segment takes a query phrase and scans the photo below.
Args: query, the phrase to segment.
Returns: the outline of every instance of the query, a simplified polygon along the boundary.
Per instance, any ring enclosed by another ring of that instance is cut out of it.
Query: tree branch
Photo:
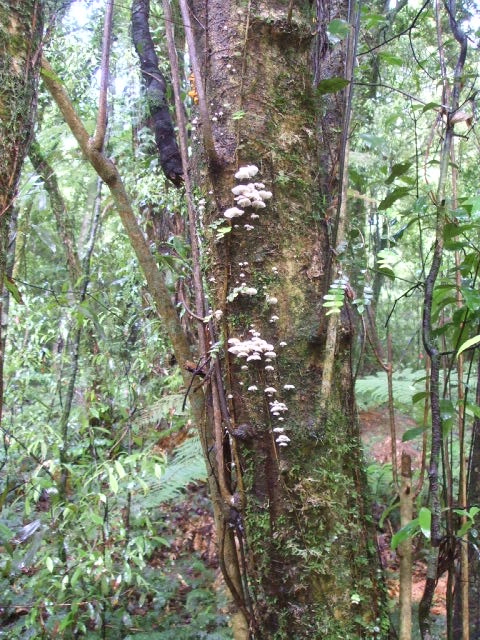
[[[86,130],[76,113],[64,88],[60,83],[47,61],[43,57],[42,62],[44,83],[58,106],[67,124],[79,143],[84,154],[102,180],[108,185],[125,230],[129,238],[147,282],[151,294],[172,344],[177,359],[180,364],[190,359],[190,346],[181,326],[176,310],[171,301],[170,296],[155,259],[151,252],[137,221],[126,190],[116,167],[103,153],[90,145],[90,139]],[[204,413],[200,405],[197,409],[200,416]]]
[[[359,57],[368,54],[384,46],[394,40],[410,32],[415,26],[418,19],[430,2],[430,0],[426,0],[422,7],[420,8],[411,24],[405,29],[389,38],[385,40],[381,43],[373,47],[366,51],[360,52],[356,55]]]
[[[103,42],[101,66],[101,79],[99,97],[99,105],[96,128],[94,137],[91,143],[95,150],[101,151],[103,147],[105,138],[107,123],[107,96],[109,80],[109,62],[111,45],[112,27],[114,0],[107,0],[106,11],[104,25]]]

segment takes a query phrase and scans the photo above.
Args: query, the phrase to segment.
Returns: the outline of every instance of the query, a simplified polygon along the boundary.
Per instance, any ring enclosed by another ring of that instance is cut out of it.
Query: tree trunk
[[[0,83],[2,88],[0,94],[0,147],[3,151],[0,155],[0,290],[5,280],[9,225],[22,165],[29,148],[36,107],[36,88],[37,88],[42,28],[42,11],[43,3],[39,0],[10,0],[0,3]],[[0,422],[2,413],[3,391],[3,348],[0,354]],[[0,336],[0,344],[4,343],[3,336]],[[4,309],[0,308],[0,316]]]
[[[478,544],[476,538],[473,543],[468,548],[469,560],[469,573],[470,575],[469,586],[470,640],[480,640],[480,556],[478,550]],[[472,433],[471,454],[469,463],[468,486],[468,491],[467,495],[468,503],[468,507],[480,504],[480,419],[476,416],[474,419]],[[476,404],[480,404],[480,365],[477,364],[478,370],[477,379]],[[461,615],[456,615],[456,631],[460,636],[461,630]],[[476,520],[478,523],[478,515]],[[478,525],[474,528],[478,529]]]
[[[221,360],[225,390],[222,455],[214,457],[219,486],[230,492],[229,524],[236,533],[245,586],[242,596],[252,638],[385,638],[387,634],[378,579],[376,555],[368,541],[366,490],[354,404],[350,354],[352,334],[348,308],[343,308],[334,353],[326,353],[322,298],[328,289],[332,255],[326,225],[322,220],[322,204],[339,198],[343,93],[317,97],[313,88],[312,47],[315,53],[317,79],[345,75],[343,45],[331,46],[326,37],[326,25],[334,18],[346,19],[346,2],[319,3],[317,24],[309,1],[192,0],[190,7],[196,49],[188,54],[201,63],[203,78],[195,77],[196,84],[204,83],[216,149],[215,162],[195,149],[195,178],[206,202],[203,218],[212,307],[224,348]],[[325,358],[333,358],[334,368],[329,397],[319,397]]]
[[[166,96],[167,90],[167,83],[159,68],[158,60],[149,28],[150,0],[132,0],[132,37],[140,62],[144,83],[147,112],[149,117],[149,126],[153,129],[161,165],[165,176],[177,186],[181,185],[183,181],[182,173],[183,173],[182,163]]]

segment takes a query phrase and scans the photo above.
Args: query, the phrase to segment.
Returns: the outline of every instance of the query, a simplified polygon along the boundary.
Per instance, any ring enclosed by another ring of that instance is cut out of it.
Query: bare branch
[[[107,0],[103,38],[103,45],[101,67],[101,78],[99,98],[99,105],[96,128],[94,137],[91,143],[94,149],[101,151],[103,147],[105,138],[107,123],[107,98],[109,79],[109,62],[111,45],[113,14],[114,0]]]
[[[95,149],[90,143],[90,139],[86,130],[75,111],[65,90],[59,81],[46,60],[42,58],[42,68],[47,71],[43,75],[45,84],[63,115],[67,124],[79,143],[83,152],[97,173],[108,186],[123,224],[144,274],[151,294],[155,302],[157,310],[171,339],[177,360],[181,363],[190,358],[190,347],[182,328],[176,310],[171,301],[169,292],[135,216],[129,197],[116,167],[102,152]],[[203,409],[199,409],[199,416],[203,414]]]

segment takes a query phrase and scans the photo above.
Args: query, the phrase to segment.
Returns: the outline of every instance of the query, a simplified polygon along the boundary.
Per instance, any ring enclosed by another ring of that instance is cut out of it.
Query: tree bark
[[[150,123],[155,135],[156,144],[163,172],[167,178],[177,186],[183,184],[183,167],[166,96],[167,88],[167,83],[159,68],[158,59],[149,28],[149,18],[150,0],[133,0],[132,5],[132,37],[140,62],[145,89],[145,94]]]
[[[470,636],[471,640],[480,640],[480,558],[478,547],[477,539],[468,547],[469,563],[469,604]],[[472,432],[471,452],[469,464],[468,483],[468,506],[476,505],[480,505],[480,418],[474,417]],[[476,403],[480,405],[480,362],[477,366],[477,376]],[[461,632],[460,626],[461,620],[460,614],[457,618],[458,626],[456,630],[460,635]],[[466,544],[463,540],[461,544]]]
[[[343,94],[317,97],[313,88],[312,45],[316,51],[318,78],[345,75],[343,46],[330,47],[325,36],[326,26],[333,18],[346,18],[346,2],[318,3],[322,16],[312,30],[311,2],[191,0],[191,20],[203,73],[195,82],[204,84],[212,121],[215,151],[222,165],[213,164],[200,147],[195,150],[195,180],[206,202],[203,216],[212,307],[220,319],[214,331],[223,336],[224,403],[228,410],[223,413],[223,466],[214,470],[231,492],[230,526],[235,529],[239,546],[244,549],[245,607],[250,614],[250,638],[385,638],[387,634],[378,579],[376,555],[368,543],[366,492],[354,404],[350,352],[352,335],[348,309],[343,310],[337,334],[330,396],[320,396],[325,350],[323,295],[328,289],[331,255],[326,227],[321,221],[321,203],[339,198],[340,127],[345,100]],[[255,183],[264,207],[250,186],[251,201],[234,200],[233,188]],[[311,32],[318,30],[319,36],[315,45]],[[233,465],[237,451],[241,463]],[[231,211],[234,205],[244,213]]]
[[[42,20],[43,1],[39,0],[10,0],[0,3],[0,81],[2,89],[0,93],[0,147],[3,151],[0,155],[0,290],[4,285],[6,272],[9,226],[22,165],[30,144],[36,109],[36,97],[39,69],[39,58],[43,25]],[[0,422],[1,422],[3,398],[3,372],[4,354],[1,348],[0,357]],[[4,337],[0,335],[0,344],[4,345]]]

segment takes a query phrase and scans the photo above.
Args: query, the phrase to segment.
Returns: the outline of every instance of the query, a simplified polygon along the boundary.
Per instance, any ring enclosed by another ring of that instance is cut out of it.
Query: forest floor
[[[191,600],[200,600],[208,594],[221,593],[218,589],[220,578],[216,552],[214,524],[205,486],[201,484],[191,487],[184,501],[174,504],[159,533],[169,540],[169,546],[158,552],[152,560],[152,564],[162,568],[167,573],[171,588],[170,598],[165,610],[167,626],[188,624],[188,605]],[[384,510],[395,496],[389,464],[391,460],[391,442],[387,409],[379,409],[361,412],[359,416],[361,433],[372,491],[374,495],[374,515],[378,522]],[[391,603],[392,620],[397,618],[399,587],[399,561],[397,553],[391,550],[391,538],[399,526],[397,508],[384,521],[382,529],[378,528],[377,540],[382,562],[387,578],[387,588]],[[411,456],[413,473],[421,467],[421,445],[418,438],[412,441],[402,442],[403,432],[418,425],[407,416],[396,412],[397,442],[397,456],[399,464],[403,450]],[[426,569],[421,536],[414,538],[413,596],[414,610],[418,607],[424,589]],[[435,638],[441,640],[445,637],[446,585],[446,575],[439,580],[432,609]],[[204,621],[203,630],[216,628],[217,634],[222,627],[227,638],[228,636],[225,602],[208,602],[213,611]],[[192,606],[190,613],[198,621],[196,607]],[[191,559],[196,556],[199,560],[192,565]],[[414,630],[413,639],[420,638]],[[414,627],[418,626],[414,612]]]
[[[374,515],[379,519],[392,496],[391,473],[385,478],[378,473],[382,466],[391,462],[392,458],[388,411],[385,407],[359,413],[360,429],[367,465],[372,464],[377,475]],[[392,610],[398,601],[399,589],[398,573],[399,569],[399,559],[397,553],[391,550],[391,538],[398,526],[398,515],[394,512],[385,521],[382,530],[378,530],[377,539],[383,567],[386,571],[388,592],[392,602]],[[412,441],[402,442],[404,432],[417,426],[415,421],[397,411],[395,417],[397,435],[396,440],[397,461],[399,470],[403,450],[411,456],[413,474],[421,468],[422,451],[419,438]],[[414,552],[416,557],[413,569],[412,598],[416,609],[421,599],[425,584],[426,564],[422,557],[421,539],[417,537],[414,541]],[[447,579],[445,574],[438,582],[431,611],[432,617],[436,618],[436,636],[439,640],[447,635],[442,633],[445,628],[446,596]]]
[[[191,485],[183,501],[176,502],[163,512],[163,522],[158,533],[168,541],[168,545],[158,549],[151,559],[152,569],[161,569],[165,582],[162,588],[166,592],[160,628],[167,629],[176,628],[179,638],[188,637],[180,634],[192,623],[204,633],[215,631],[215,638],[230,638],[226,603],[219,588],[221,581],[215,542],[215,530],[206,488],[203,484]],[[387,409],[381,408],[360,413],[360,426],[370,484],[374,500],[374,516],[378,523],[384,511],[395,498],[390,465],[391,457],[391,442]],[[398,616],[399,574],[399,559],[397,553],[391,549],[391,537],[399,529],[398,509],[394,509],[377,529],[377,542],[386,576],[392,619],[395,623]],[[397,439],[397,456],[399,464],[403,450],[411,456],[414,476],[421,466],[421,447],[420,438],[402,443],[403,432],[416,426],[415,422],[401,413],[396,413]],[[414,628],[419,626],[416,622],[416,611],[424,590],[426,567],[421,535],[413,540],[415,558],[413,573]],[[435,593],[432,611],[434,637],[438,640],[445,639],[446,576],[440,579]],[[413,631],[412,640],[419,638],[418,631]],[[169,443],[173,448],[178,442]],[[204,618],[198,618],[201,611]]]

